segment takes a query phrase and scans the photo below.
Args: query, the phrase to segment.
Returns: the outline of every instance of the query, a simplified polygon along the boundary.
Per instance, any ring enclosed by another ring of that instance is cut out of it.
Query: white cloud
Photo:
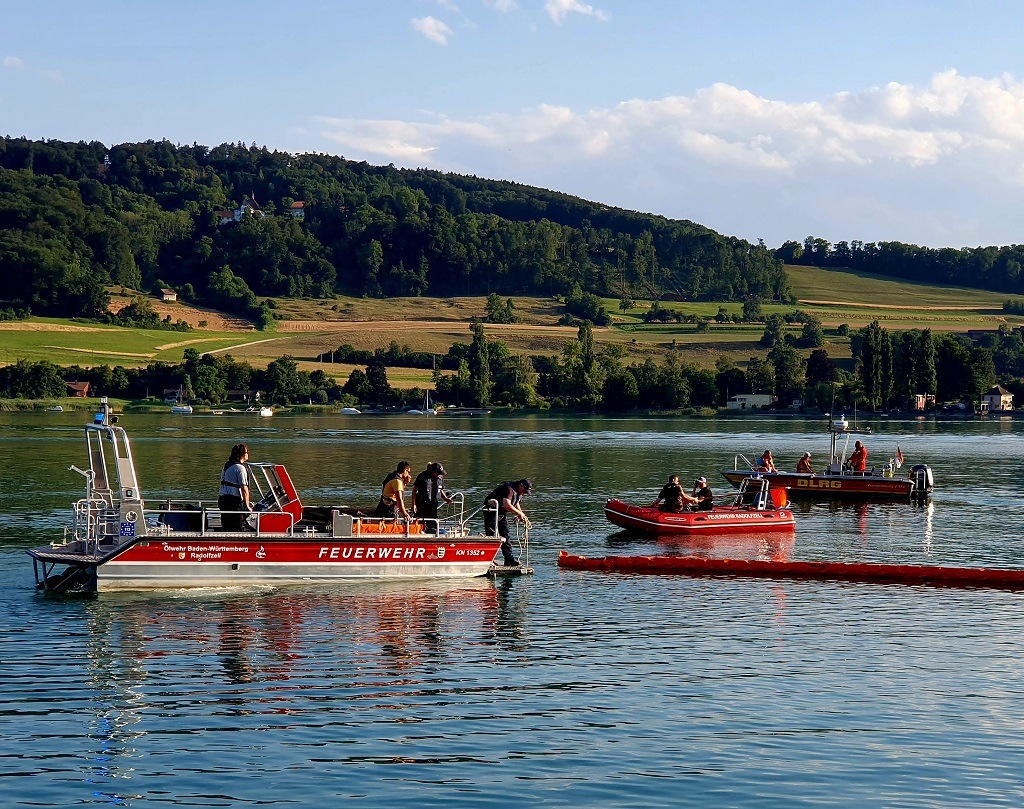
[[[579,14],[585,16],[591,16],[601,21],[606,21],[610,18],[608,14],[578,0],[545,0],[544,10],[556,24],[562,24],[569,14]]]
[[[1024,85],[1007,76],[985,80],[948,71],[935,75],[925,87],[896,83],[800,103],[768,99],[730,85],[716,84],[688,96],[627,100],[610,107],[581,110],[551,105],[464,120],[374,121],[318,118],[322,132],[346,157],[514,180],[563,191],[606,203],[698,221],[727,233],[784,240],[813,234],[830,239],[893,239],[924,244],[995,244],[1021,241],[1015,215],[1024,186]]]
[[[6,56],[3,60],[3,67],[9,69],[15,69],[19,70],[24,69],[25,65],[24,61],[20,58],[16,56]]]
[[[437,0],[438,5],[446,9],[457,13],[461,13],[458,5],[452,0]]]
[[[514,11],[519,8],[518,3],[514,0],[484,0],[485,5],[486,5],[498,12],[506,13]]]
[[[429,40],[441,45],[447,45],[449,39],[453,33],[452,29],[445,23],[431,16],[421,18],[415,18],[411,20],[411,24],[414,29]]]

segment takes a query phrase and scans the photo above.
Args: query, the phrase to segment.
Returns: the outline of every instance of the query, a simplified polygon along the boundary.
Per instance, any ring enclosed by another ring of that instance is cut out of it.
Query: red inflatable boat
[[[613,498],[606,502],[605,515],[609,522],[626,529],[658,534],[708,534],[742,532],[792,531],[796,528],[793,511],[787,508],[786,489],[770,488],[765,479],[748,479],[741,482],[739,493],[731,498],[731,503],[700,511],[664,512],[655,507],[631,505]]]

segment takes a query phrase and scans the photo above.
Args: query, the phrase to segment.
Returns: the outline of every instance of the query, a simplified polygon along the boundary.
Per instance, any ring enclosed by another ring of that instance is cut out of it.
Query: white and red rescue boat
[[[71,467],[86,477],[86,496],[74,505],[74,522],[61,541],[26,551],[33,559],[37,584],[42,589],[98,591],[353,580],[483,576],[491,571],[502,537],[471,532],[460,494],[451,517],[436,520],[400,521],[371,517],[344,506],[304,507],[285,466],[271,463],[248,463],[252,490],[259,500],[241,531],[221,531],[221,513],[214,503],[161,501],[152,509],[141,497],[129,440],[104,401],[93,422],[85,427],[90,466],[86,471]]]

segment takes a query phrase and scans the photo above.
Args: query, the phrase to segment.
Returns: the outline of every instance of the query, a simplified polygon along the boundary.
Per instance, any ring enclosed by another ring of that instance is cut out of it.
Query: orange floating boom
[[[943,586],[968,586],[1024,589],[1024,569],[973,568],[872,563],[771,561],[730,559],[712,559],[689,556],[614,556],[590,558],[560,551],[558,565],[567,569],[640,574],[682,574],[686,575],[858,581]]]

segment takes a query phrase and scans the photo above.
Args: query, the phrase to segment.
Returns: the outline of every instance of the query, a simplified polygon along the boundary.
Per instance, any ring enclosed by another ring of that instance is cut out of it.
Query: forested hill
[[[105,306],[104,284],[140,289],[172,287],[185,298],[256,317],[270,317],[260,299],[269,296],[327,297],[337,292],[375,296],[497,294],[544,295],[590,293],[619,297],[681,296],[690,299],[734,300],[755,296],[768,301],[791,298],[781,261],[763,246],[724,236],[694,223],[617,209],[539,188],[437,172],[378,167],[321,154],[295,155],[239,144],[177,146],[165,141],[116,145],[7,138],[0,141],[0,265],[5,279],[0,311],[56,315],[96,313]]]
[[[900,279],[1020,294],[1024,293],[1024,245],[986,246],[967,248],[931,248],[897,242],[882,242],[842,241],[832,244],[821,238],[807,237],[802,245],[795,241],[786,241],[774,254],[786,263],[817,267],[851,269]]]

